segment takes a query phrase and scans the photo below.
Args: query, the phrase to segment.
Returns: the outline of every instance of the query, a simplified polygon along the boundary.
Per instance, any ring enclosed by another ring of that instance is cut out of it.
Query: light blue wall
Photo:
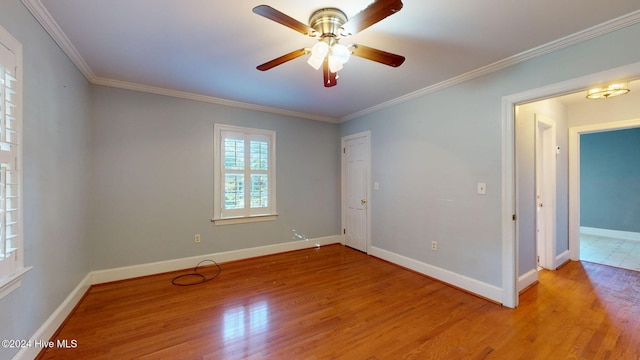
[[[518,245],[518,277],[522,276],[537,268],[536,210],[535,189],[536,184],[535,171],[535,118],[537,108],[534,103],[517,107],[515,121],[515,140],[516,186],[517,195],[516,200],[516,212],[518,219],[516,228]]]
[[[92,269],[104,269],[281,243],[292,241],[292,229],[311,238],[339,235],[340,231],[340,141],[337,125],[200,102],[98,86],[93,90],[93,121],[92,144],[93,163],[91,244],[93,250]],[[213,123],[220,123],[274,130],[276,134],[277,221],[215,227],[210,220],[213,216]],[[196,233],[202,234],[202,242],[196,245],[193,240]]]
[[[23,71],[24,75],[23,98],[24,136],[23,140],[24,222],[25,265],[34,267],[25,276],[21,287],[0,300],[0,339],[29,339],[86,275],[90,268],[90,254],[88,241],[90,168],[90,85],[32,16],[19,0],[1,0],[0,5],[0,24],[23,44]],[[17,349],[0,349],[0,359],[10,359]]]
[[[585,134],[580,135],[580,226],[604,229],[634,232],[640,233],[640,128]]]
[[[502,287],[501,150],[502,96],[528,90],[640,61],[640,47],[636,46],[640,33],[640,25],[635,25],[525,62],[491,74],[347,122],[341,126],[341,136],[368,130],[372,131],[372,181],[380,182],[380,190],[374,191],[370,204],[372,211],[372,245],[494,286]],[[487,196],[476,195],[476,182],[487,182]],[[429,245],[433,239],[439,242],[437,252],[432,252]]]
[[[107,268],[291,241],[292,228],[312,238],[333,235],[340,232],[340,136],[372,130],[372,177],[381,187],[372,193],[372,245],[496,286],[501,287],[501,96],[640,61],[640,24],[558,51],[436,93],[352,120],[340,126],[221,106],[109,88],[90,86],[18,0],[1,0],[0,23],[24,45],[25,263],[35,268],[27,274],[22,287],[0,301],[0,338],[29,338],[90,270]],[[277,130],[278,221],[243,225],[213,226],[210,221],[213,203],[213,124],[218,122]],[[487,196],[476,195],[476,182],[487,182]],[[0,358],[10,358],[16,351],[0,349]],[[437,254],[429,250],[431,239],[440,242]],[[200,246],[192,243],[195,232],[203,235]]]
[[[0,24],[22,43],[24,48],[24,151],[25,265],[34,267],[25,277],[22,286],[0,301],[0,338],[29,339],[88,273],[93,270],[292,241],[292,229],[312,238],[339,234],[340,228],[340,142],[336,125],[129,91],[91,86],[18,0],[3,0],[0,4]],[[210,221],[213,210],[213,126],[217,122],[277,130],[278,221],[242,225],[214,226]],[[10,359],[18,349],[0,349],[0,359]],[[202,243],[196,246],[192,240],[195,233],[202,233]]]

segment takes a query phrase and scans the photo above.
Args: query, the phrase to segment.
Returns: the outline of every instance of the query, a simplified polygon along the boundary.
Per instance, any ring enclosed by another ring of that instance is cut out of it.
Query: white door
[[[536,175],[536,237],[538,266],[548,269],[555,270],[555,212],[555,194],[556,174],[555,169],[556,165],[555,158],[555,127],[553,121],[536,113],[536,167],[535,171]]]
[[[343,138],[342,143],[343,195],[343,230],[345,245],[366,253],[368,244],[369,214],[369,205],[368,201],[369,185],[369,160],[370,146],[369,133],[366,132]]]

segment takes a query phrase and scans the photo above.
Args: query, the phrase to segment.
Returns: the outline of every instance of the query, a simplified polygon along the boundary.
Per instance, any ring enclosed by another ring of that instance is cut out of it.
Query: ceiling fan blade
[[[267,5],[260,5],[253,8],[253,12],[259,15],[276,22],[288,27],[305,35],[314,37],[318,34],[314,29],[303,23],[273,8]]]
[[[331,87],[337,85],[337,74],[330,71],[328,59],[328,57],[324,60],[323,66],[323,70],[324,86],[327,87]]]
[[[389,16],[401,10],[403,6],[402,0],[377,0],[351,18],[342,26],[345,31],[344,36],[353,35],[380,21]]]
[[[369,47],[363,45],[353,44],[350,49],[353,55],[383,64],[394,67],[398,67],[405,61],[405,57],[403,56],[387,52]]]
[[[257,67],[258,70],[265,71],[289,61],[297,58],[306,54],[311,51],[307,48],[302,48],[304,49],[299,49],[274,59],[258,66]]]

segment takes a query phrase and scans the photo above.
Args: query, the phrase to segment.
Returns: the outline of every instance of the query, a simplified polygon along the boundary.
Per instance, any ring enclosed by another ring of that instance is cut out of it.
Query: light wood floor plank
[[[540,271],[538,284],[522,294],[518,309],[508,309],[394,265],[340,245],[323,247],[222,264],[222,273],[215,280],[194,286],[182,287],[171,285],[172,278],[185,272],[163,274],[91,287],[76,309],[63,325],[53,340],[77,340],[77,349],[54,348],[41,352],[40,359],[625,359],[640,360],[640,273],[584,262],[572,262],[556,271]],[[207,267],[204,271],[211,275],[215,274],[215,267]]]

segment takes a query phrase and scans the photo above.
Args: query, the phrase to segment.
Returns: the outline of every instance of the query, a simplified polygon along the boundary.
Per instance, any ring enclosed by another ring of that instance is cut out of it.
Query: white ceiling
[[[361,44],[406,56],[406,62],[397,69],[353,56],[345,66],[335,87],[325,88],[322,83],[322,72],[313,70],[302,57],[265,72],[257,71],[256,66],[293,50],[312,46],[315,40],[253,13],[252,8],[261,4],[267,4],[304,23],[315,10],[326,7],[338,7],[351,17],[370,4],[371,0],[312,0],[306,1],[278,0],[225,1],[218,0],[22,0],[89,80],[94,83],[153,92],[305,117],[320,120],[338,122],[452,83],[459,79],[500,68],[554,48],[565,46],[621,26],[640,21],[640,0],[546,0],[524,1],[484,0],[404,0],[403,10],[341,42]]]

